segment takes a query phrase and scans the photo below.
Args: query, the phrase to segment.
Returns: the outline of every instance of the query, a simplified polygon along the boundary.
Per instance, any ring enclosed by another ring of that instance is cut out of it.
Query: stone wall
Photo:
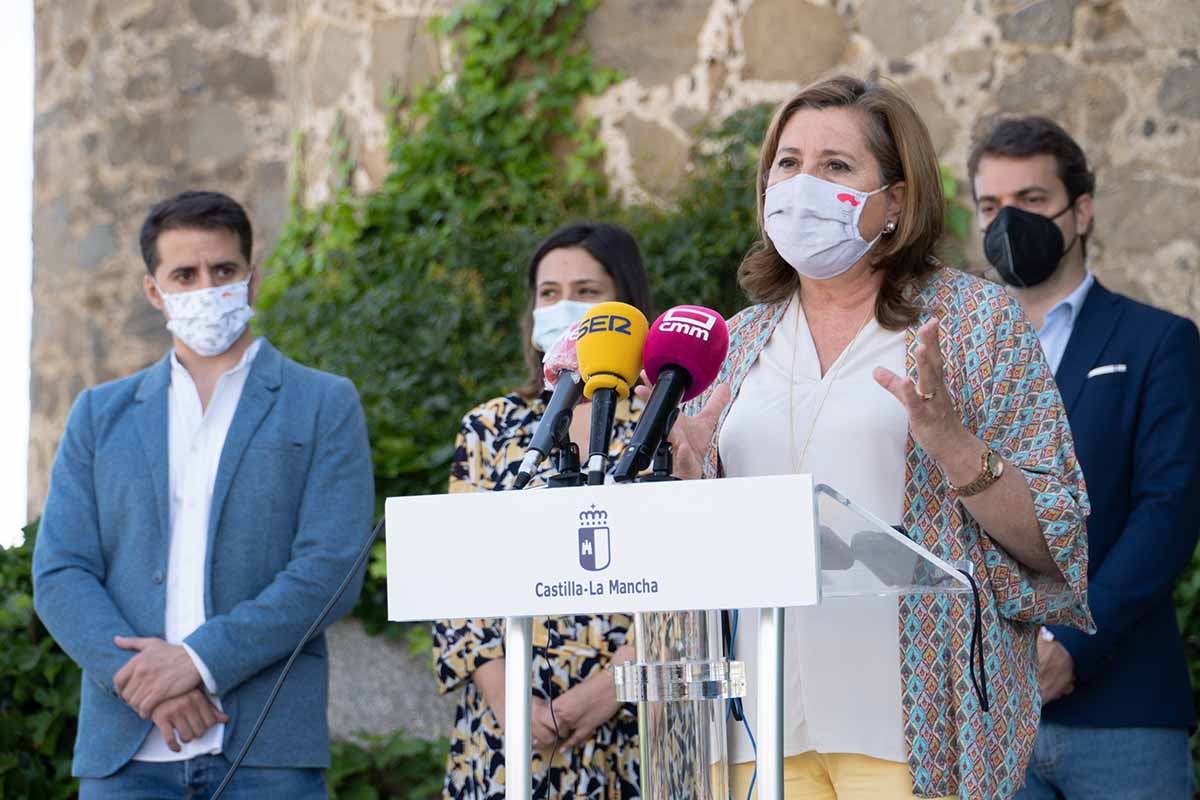
[[[301,181],[308,203],[327,196],[330,132],[343,119],[359,188],[368,190],[385,175],[387,98],[442,73],[451,60],[450,44],[429,33],[427,19],[455,5],[448,0],[38,0],[33,373],[29,485],[31,514],[40,507],[52,453],[72,398],[83,386],[130,372],[160,354],[166,341],[159,317],[140,298],[140,262],[135,243],[138,224],[151,201],[187,186],[216,186],[246,201],[258,230],[260,256],[273,239],[285,210],[287,164],[301,140]],[[1200,315],[1200,237],[1191,218],[1200,201],[1200,7],[1190,0],[603,0],[584,32],[599,63],[620,69],[626,78],[583,109],[599,119],[610,181],[630,201],[667,198],[688,170],[692,137],[700,127],[752,103],[781,101],[812,78],[843,70],[890,77],[909,92],[928,124],[941,157],[961,178],[971,137],[982,119],[1001,111],[1036,111],[1060,119],[1081,141],[1098,169],[1098,222],[1090,253],[1092,268],[1112,287],[1192,317]],[[978,269],[978,242],[968,250]]]
[[[33,370],[29,481],[30,515],[39,511],[53,454],[72,398],[85,386],[127,373],[160,356],[167,342],[161,319],[141,298],[142,267],[135,241],[142,217],[152,201],[187,187],[217,187],[247,202],[263,256],[285,213],[287,167],[302,133],[301,184],[309,203],[327,196],[329,133],[344,118],[359,189],[376,185],[385,174],[387,97],[440,73],[452,62],[449,43],[429,34],[425,21],[457,0],[37,0]],[[1200,317],[1200,234],[1192,219],[1200,204],[1200,7],[1191,0],[604,0],[585,32],[599,63],[621,69],[627,78],[583,109],[599,118],[609,178],[627,200],[665,199],[689,170],[689,148],[697,129],[751,103],[781,101],[812,78],[843,70],[891,77],[910,93],[929,126],[941,157],[961,178],[972,133],[985,116],[1004,111],[1037,111],[1060,119],[1081,141],[1098,169],[1098,226],[1090,249],[1091,267],[1112,287],[1194,318]],[[354,656],[337,660],[334,719],[340,731],[450,722],[447,706],[412,706],[411,697],[431,698],[426,674],[395,650],[378,649],[351,624],[338,627],[333,646]],[[405,663],[393,671],[392,693],[385,695],[387,665]]]
[[[83,387],[132,372],[160,356],[169,343],[161,317],[142,297],[143,264],[137,245],[138,228],[152,202],[187,188],[217,188],[245,201],[256,224],[261,258],[284,218],[291,133],[290,113],[292,29],[284,0],[38,0],[35,9],[36,51],[33,318],[29,483],[29,513],[38,514],[58,438],[73,398]]]
[[[808,80],[841,71],[890,77],[910,94],[928,125],[942,160],[962,179],[972,136],[983,120],[999,112],[1036,112],[1054,117],[1082,142],[1098,174],[1098,226],[1089,249],[1090,265],[1110,287],[1191,317],[1200,316],[1200,234],[1190,220],[1200,201],[1200,6],[1190,0],[675,0],[604,0],[589,20],[585,34],[599,63],[620,69],[627,78],[584,108],[600,120],[609,178],[629,201],[666,198],[689,169],[689,149],[698,128],[753,103],[783,101]],[[298,122],[311,144],[306,161],[310,200],[326,194],[328,133],[340,113],[347,119],[359,187],[374,185],[385,171],[385,90],[379,75],[399,74],[405,87],[450,63],[448,47],[396,12],[431,13],[452,4],[446,0],[398,10],[388,4],[314,2],[303,23],[309,71]],[[969,248],[972,269],[982,269],[977,240]],[[962,181],[960,201],[970,203],[969,188]]]

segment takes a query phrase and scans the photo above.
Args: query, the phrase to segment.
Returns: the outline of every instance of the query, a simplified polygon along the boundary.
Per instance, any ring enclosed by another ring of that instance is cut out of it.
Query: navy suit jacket
[[[1194,727],[1195,721],[1184,651],[1171,594],[1174,583],[1193,555],[1200,527],[1200,340],[1193,322],[1114,293],[1096,283],[1085,297],[1056,376],[1069,419],[1092,508],[1087,524],[1089,552],[1089,605],[1098,628],[1095,636],[1057,626],[1050,628],[1074,659],[1076,690],[1044,707],[1042,719],[1061,724],[1101,727]]]
[[[224,751],[231,758],[244,742],[288,656],[344,578],[370,531],[373,503],[372,465],[363,414],[354,386],[348,380],[307,368],[285,358],[265,340],[251,367],[221,453],[210,510],[205,578],[206,622],[185,639],[210,670],[229,721],[225,728]],[[168,415],[169,359],[165,358],[145,371],[83,391],[72,408],[56,457],[32,562],[36,610],[57,642],[84,670],[73,774],[82,777],[104,777],[123,767],[152,730],[116,693],[112,679],[133,654],[114,646],[114,635],[163,637],[165,623],[166,573],[169,545]],[[327,767],[330,760],[325,698],[329,673],[323,634],[306,644],[244,763],[264,767]],[[352,609],[360,584],[355,582],[325,624]]]

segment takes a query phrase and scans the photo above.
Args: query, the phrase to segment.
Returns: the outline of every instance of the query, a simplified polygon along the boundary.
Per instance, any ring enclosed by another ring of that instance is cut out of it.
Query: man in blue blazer
[[[259,275],[251,266],[252,238],[249,220],[240,204],[217,192],[186,192],[153,207],[140,232],[146,298],[166,315],[175,346],[159,363],[131,376],[84,390],[72,408],[57,454],[33,558],[35,609],[55,639],[83,669],[82,699],[73,767],[83,798],[209,797],[245,740],[287,658],[344,578],[371,529],[374,484],[367,435],[357,392],[348,380],[304,367],[286,358],[247,327]],[[329,753],[326,699],[328,670],[324,635],[306,644],[225,798],[324,798]],[[354,584],[326,623],[351,610],[361,584]]]
[[[1089,549],[1089,604],[1098,627],[1095,636],[1056,626],[1044,631],[1039,644],[1042,720],[1021,800],[1115,797],[1124,800],[1192,797],[1188,731],[1196,725],[1184,652],[1171,595],[1173,584],[1191,559],[1200,531],[1200,338],[1192,321],[1134,301],[1101,287],[1086,267],[1086,244],[1093,227],[1094,177],[1078,144],[1059,125],[1041,117],[1002,119],[976,143],[968,163],[988,259],[1023,306],[1037,331],[1062,393],[1093,508],[1087,526]]]

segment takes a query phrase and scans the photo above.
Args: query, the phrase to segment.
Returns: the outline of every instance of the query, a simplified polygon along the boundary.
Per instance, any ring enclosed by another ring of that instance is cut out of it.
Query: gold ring
[[[918,385],[915,389],[918,396],[922,401],[928,401],[932,400],[935,396],[936,392],[922,392]]]

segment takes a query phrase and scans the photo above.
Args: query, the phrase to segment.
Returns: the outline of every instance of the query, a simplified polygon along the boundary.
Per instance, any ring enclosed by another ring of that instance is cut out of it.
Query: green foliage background
[[[625,223],[641,241],[660,308],[684,301],[704,303],[731,315],[740,305],[733,271],[754,238],[754,195],[747,169],[766,124],[767,110],[755,109],[733,116],[704,138],[696,156],[696,172],[674,208],[622,208],[604,185],[594,124],[575,113],[581,98],[607,88],[618,76],[593,65],[578,35],[592,0],[546,0],[537,3],[491,2],[463,8],[438,26],[462,45],[463,65],[454,83],[396,99],[391,151],[392,171],[377,191],[357,197],[343,181],[330,201],[306,209],[297,197],[278,246],[269,260],[256,324],[287,354],[307,364],[351,377],[359,387],[371,434],[378,498],[445,491],[457,424],[468,409],[523,382],[519,327],[525,304],[523,282],[528,256],[545,235],[568,220],[589,217]],[[384,561],[380,543],[357,612],[373,631],[385,623]],[[347,177],[353,166],[343,161],[334,172]]]
[[[51,638],[33,610],[31,563],[37,524],[32,523],[24,529],[24,543],[19,547],[0,549],[0,644],[0,798],[69,798],[77,791],[70,773],[79,704],[81,671]]]
[[[362,197],[351,191],[347,141],[335,134],[336,174],[342,177],[329,201],[307,208],[295,188],[288,221],[268,262],[256,326],[286,353],[303,363],[351,377],[361,393],[371,438],[378,498],[444,491],[458,421],[469,408],[523,382],[519,334],[526,260],[540,239],[564,222],[583,217],[619,222],[633,231],[643,250],[659,310],[681,302],[705,304],[731,316],[744,302],[736,286],[735,268],[756,238],[753,168],[770,109],[753,107],[718,122],[700,136],[692,155],[692,170],[669,205],[623,208],[604,184],[594,123],[578,115],[579,100],[608,88],[619,76],[593,65],[578,33],[595,0],[485,0],[462,7],[436,26],[456,44],[461,63],[454,81],[395,98],[390,151],[392,172],[378,189]],[[29,561],[37,529],[29,527],[25,545],[0,553],[0,748],[0,800],[9,797],[69,797],[75,790],[68,771],[78,706],[80,671],[52,642],[32,611]],[[335,744],[328,785],[335,798],[424,798],[438,795],[447,742],[422,742],[402,733]],[[1200,566],[1196,562],[1176,587],[1195,688],[1200,692]],[[383,544],[378,544],[357,613],[373,632],[386,628]],[[971,212],[953,202],[947,208],[946,260],[960,264]],[[388,631],[407,630],[413,650],[428,652],[427,628],[390,626]],[[955,197],[955,179],[943,169],[947,198]]]

